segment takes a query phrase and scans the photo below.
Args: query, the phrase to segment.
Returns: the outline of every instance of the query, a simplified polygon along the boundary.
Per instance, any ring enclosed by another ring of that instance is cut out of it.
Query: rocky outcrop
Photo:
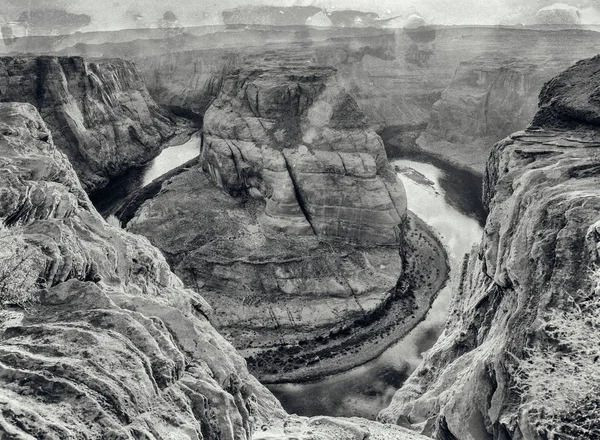
[[[456,292],[443,336],[426,355],[422,364],[395,396],[391,405],[379,415],[381,420],[412,426],[436,437],[466,440],[497,439],[597,438],[597,396],[594,390],[598,385],[597,350],[590,338],[597,332],[597,275],[591,276],[598,261],[600,206],[598,149],[600,145],[598,136],[599,110],[597,92],[600,58],[596,57],[579,63],[545,85],[541,93],[539,109],[529,129],[514,134],[494,147],[487,164],[483,198],[489,211],[481,245],[471,255],[461,288]]]
[[[264,213],[258,218],[261,225],[267,232],[284,232],[296,235],[317,235],[339,238],[361,245],[398,244],[400,237],[399,227],[406,212],[406,198],[403,187],[388,164],[382,141],[367,124],[355,101],[336,83],[334,70],[327,68],[305,68],[274,65],[236,71],[224,79],[221,92],[205,115],[204,127],[205,139],[201,154],[201,162],[216,184],[232,195],[248,192],[252,196],[266,201]]]
[[[21,103],[4,103],[0,105],[0,347],[0,437],[14,439],[46,438],[199,439],[301,438],[319,440],[368,438],[399,440],[425,439],[415,433],[361,419],[305,418],[286,415],[275,398],[248,373],[245,362],[207,320],[212,310],[198,293],[184,288],[180,280],[172,273],[159,251],[143,238],[108,225],[94,209],[64,154],[56,150],[51,133],[33,106]]]
[[[203,289],[215,310],[214,323],[250,361],[252,369],[264,380],[302,379],[352,366],[356,360],[347,349],[352,327],[369,324],[397,296],[396,289],[402,270],[401,245],[406,207],[405,191],[389,166],[381,140],[368,125],[355,102],[337,83],[333,68],[306,67],[305,60],[289,57],[277,61],[253,60],[252,67],[233,71],[223,78],[220,94],[205,114],[200,163],[205,172],[195,167],[166,181],[158,195],[144,203],[127,228],[146,236],[167,255],[169,261],[188,286]],[[345,362],[327,362],[321,358],[341,353],[345,356]],[[411,312],[397,321],[417,319]]]
[[[168,140],[174,137],[178,131],[176,121],[159,108],[150,96],[135,66],[130,61],[118,60],[87,62],[77,57],[1,57],[0,62],[0,102],[27,102],[36,106],[46,122],[53,131],[57,144],[67,156],[77,172],[85,190],[89,192],[104,186],[110,178],[124,172],[127,168],[144,163],[157,155]]]
[[[209,323],[210,308],[198,294],[184,288],[181,282],[170,270],[161,254],[144,239],[107,225],[90,203],[66,157],[54,147],[52,136],[34,108],[27,104],[0,104],[0,168],[1,190],[0,217],[4,225],[0,235],[2,246],[2,296],[9,294],[18,302],[18,292],[32,297],[25,309],[14,308],[10,320],[1,319],[0,334],[0,433],[8,438],[26,438],[52,435],[62,438],[105,438],[110,435],[124,438],[249,438],[256,425],[279,418],[284,414],[276,400],[247,371],[243,360]],[[18,270],[24,264],[28,266],[27,278]]]

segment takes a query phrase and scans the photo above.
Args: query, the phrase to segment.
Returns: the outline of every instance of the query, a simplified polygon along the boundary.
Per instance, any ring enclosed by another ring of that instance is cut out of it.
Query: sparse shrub
[[[22,238],[3,227],[0,227],[0,310],[8,305],[18,305],[23,307],[32,302],[38,289],[37,281],[38,277],[38,266],[34,257],[34,251],[32,247],[25,242]]]
[[[106,219],[107,223],[113,226],[120,228],[122,228],[122,224],[118,217],[117,218],[114,214],[110,214]]]
[[[593,295],[580,295],[566,306],[561,309],[554,309],[547,315],[542,328],[545,338],[534,346],[526,350],[526,358],[519,362],[516,379],[522,398],[521,410],[525,411],[533,425],[549,439],[600,439],[600,347],[600,270],[596,269],[593,275],[596,289]]]

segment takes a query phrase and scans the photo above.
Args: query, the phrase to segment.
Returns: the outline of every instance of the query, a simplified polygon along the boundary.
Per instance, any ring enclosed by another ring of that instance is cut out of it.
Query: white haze
[[[413,14],[421,15],[428,23],[446,25],[485,25],[508,24],[535,24],[537,10],[558,2],[550,0],[380,0],[376,2],[370,0],[179,0],[175,1],[167,0],[0,0],[0,21],[9,21],[17,16],[18,11],[26,10],[31,3],[32,9],[61,8],[74,13],[85,13],[92,17],[92,24],[81,30],[112,30],[136,27],[157,27],[165,11],[172,11],[178,18],[182,26],[222,24],[221,12],[225,9],[243,5],[305,6],[312,5],[330,10],[353,9],[375,12],[383,16],[399,16],[405,18]],[[585,24],[600,24],[600,0],[563,0],[559,3],[578,8],[580,12],[580,23]]]

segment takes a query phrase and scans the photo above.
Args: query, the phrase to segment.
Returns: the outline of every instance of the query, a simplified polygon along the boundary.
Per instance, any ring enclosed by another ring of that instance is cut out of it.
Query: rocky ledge
[[[494,147],[487,164],[483,198],[489,212],[481,245],[472,252],[461,288],[455,295],[444,333],[406,384],[397,392],[391,405],[379,415],[379,419],[413,427],[435,438],[468,440],[598,438],[598,389],[600,385],[598,339],[600,323],[598,272],[600,237],[600,103],[597,86],[600,81],[600,56],[579,63],[547,83],[541,92],[539,108],[531,126],[525,131],[516,133]]]
[[[33,438],[138,439],[281,439],[348,440],[360,438],[402,440],[425,439],[406,430],[360,419],[304,418],[286,415],[275,398],[248,373],[245,362],[209,322],[210,307],[197,292],[186,289],[172,272],[159,251],[143,238],[108,225],[93,208],[66,156],[55,148],[52,135],[34,107],[24,103],[4,103],[0,105],[0,345],[0,438],[25,440]]]
[[[396,323],[407,331],[426,313],[427,305],[415,313],[415,299],[410,290],[398,282],[403,272],[403,247],[406,206],[405,191],[388,163],[381,139],[369,126],[354,100],[336,83],[336,71],[327,67],[306,67],[306,60],[289,57],[271,61],[256,59],[247,67],[229,72],[221,81],[220,94],[205,114],[200,166],[183,172],[165,182],[159,194],[144,204],[127,227],[132,231],[146,236],[164,252],[172,266],[190,288],[202,288],[214,309],[214,325],[225,334],[250,362],[251,369],[264,381],[299,380],[349,368],[367,360],[356,354],[360,349],[355,328],[368,326],[395,300],[398,304]],[[444,255],[429,235],[436,257],[444,264]],[[382,342],[370,353],[371,358],[386,347]],[[436,267],[442,283],[445,278],[445,267]],[[434,293],[417,301],[422,306]],[[344,359],[325,360],[337,353]]]
[[[0,57],[0,102],[27,102],[35,105],[52,131],[60,149],[66,154],[77,173],[85,190],[90,192],[106,185],[110,178],[123,172],[132,166],[141,164],[155,157],[170,139],[186,129],[185,124],[164,112],[150,96],[134,63],[118,59],[87,62],[78,57],[19,56],[15,57]]]
[[[265,423],[284,414],[278,403],[247,371],[244,361],[206,319],[211,309],[199,294],[187,289],[171,271],[161,254],[145,239],[108,225],[90,203],[65,155],[55,148],[51,134],[33,106],[26,104],[0,104],[0,218],[3,224],[1,232],[0,283],[3,306],[13,302],[24,306],[3,311],[0,328],[0,431],[12,438],[29,438],[43,435],[61,438],[168,438],[167,432],[182,438],[248,438],[257,423]]]

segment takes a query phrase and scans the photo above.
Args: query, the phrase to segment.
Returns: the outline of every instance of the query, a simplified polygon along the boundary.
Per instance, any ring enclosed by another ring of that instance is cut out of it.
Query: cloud
[[[159,22],[165,12],[169,10],[179,17],[181,25],[221,24],[221,12],[225,9],[248,4],[258,5],[303,6],[313,5],[331,10],[354,9],[376,12],[380,14],[408,16],[418,14],[425,18],[429,23],[451,25],[478,24],[482,25],[534,23],[537,10],[557,2],[550,0],[461,0],[379,0],[375,3],[371,0],[180,0],[176,1],[154,0],[31,0],[33,9],[61,7],[72,13],[87,14],[92,17],[92,22],[87,29],[116,29],[136,26],[132,17],[139,14],[150,27]],[[560,0],[569,5],[581,9],[582,23],[600,22],[600,0]],[[5,17],[13,16],[27,8],[28,0],[2,0],[5,5],[2,12]]]

